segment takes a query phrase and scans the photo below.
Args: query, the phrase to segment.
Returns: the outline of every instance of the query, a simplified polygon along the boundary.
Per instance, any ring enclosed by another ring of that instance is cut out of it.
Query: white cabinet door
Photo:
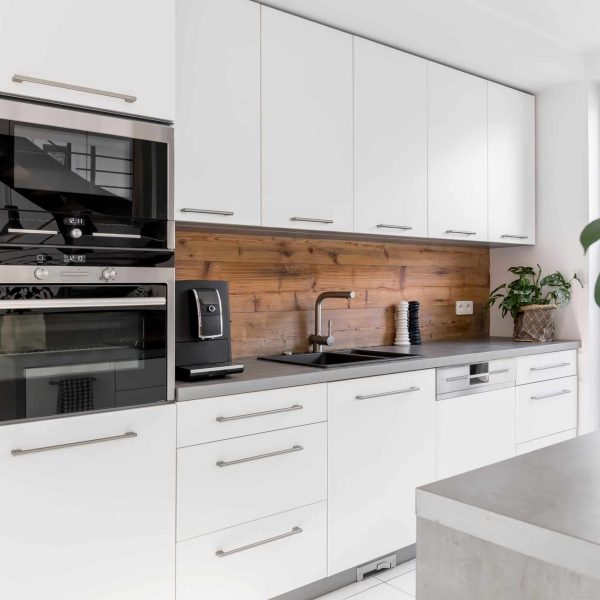
[[[177,0],[176,27],[176,63],[175,194],[175,215],[177,220],[248,225],[260,225],[260,5],[244,0]]]
[[[0,3],[0,50],[4,59],[0,68],[0,92],[119,112],[136,114],[172,121],[174,110],[174,0],[103,0],[99,2],[82,2],[78,0],[55,0],[48,2],[33,0],[6,0]],[[13,81],[14,74],[136,97],[135,101],[127,102],[122,98],[29,82],[20,83]]]
[[[44,599],[49,600],[168,600],[174,598],[175,573],[174,556],[175,524],[175,405],[159,406],[2,426],[0,430],[0,512],[1,518],[0,553],[2,596],[14,600]],[[93,443],[13,455],[14,450],[26,450],[112,437]]]
[[[427,237],[427,61],[367,40],[355,38],[354,62],[355,188],[355,232],[422,237]]]
[[[415,543],[415,488],[434,479],[434,428],[435,372],[428,370],[329,383],[328,414],[328,507],[328,570],[331,575]]]
[[[353,231],[353,117],[352,36],[263,6],[262,17],[262,224],[266,226],[325,230]]]
[[[313,504],[177,543],[177,600],[264,600],[275,597],[326,577],[327,543],[327,530],[326,526],[327,502]]]
[[[487,241],[487,81],[435,63],[429,63],[429,237],[438,238]]]
[[[488,188],[489,240],[495,242],[526,244],[535,244],[535,97],[488,81]]]
[[[504,389],[463,396],[437,401],[435,409],[436,433],[436,479],[441,479],[491,464],[515,456],[515,387],[509,387]]]

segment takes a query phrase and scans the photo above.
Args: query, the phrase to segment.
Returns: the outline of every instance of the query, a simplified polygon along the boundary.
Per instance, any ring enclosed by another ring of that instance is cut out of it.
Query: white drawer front
[[[577,429],[572,429],[566,431],[544,437],[517,445],[517,455],[523,454],[547,447],[577,437]]]
[[[302,386],[182,402],[177,405],[178,437],[178,447],[182,447],[301,425],[325,421],[327,412],[327,391],[326,384]]]
[[[326,462],[327,431],[325,422],[185,448],[178,450],[177,519],[177,539],[181,540],[327,499]],[[260,457],[253,460],[240,461]]]
[[[517,387],[517,416],[516,440],[518,444],[553,434],[576,428],[577,424],[577,377],[566,377]]]
[[[182,542],[177,544],[177,600],[265,600],[326,577],[326,501],[311,505]],[[248,546],[252,547],[218,557],[217,552],[229,552]]]
[[[525,384],[563,377],[571,376],[577,374],[577,357],[576,350],[565,351],[531,355],[517,358],[517,385]]]

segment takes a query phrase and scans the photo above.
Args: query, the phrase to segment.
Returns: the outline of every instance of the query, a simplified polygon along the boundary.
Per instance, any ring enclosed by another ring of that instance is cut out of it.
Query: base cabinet
[[[182,542],[177,544],[177,600],[265,600],[323,578],[327,575],[326,563],[327,531],[326,522],[327,508],[326,501],[300,508]]]
[[[328,571],[330,575],[355,566],[414,543],[416,539],[415,524],[415,488],[434,480],[434,431],[435,371],[427,370],[338,382],[329,384],[328,500],[329,504],[328,531]]]
[[[175,406],[167,405],[3,426],[0,430],[0,581],[3,598],[14,600],[110,600],[173,600],[175,584],[173,546],[175,535]],[[55,445],[99,439],[104,441],[60,448]],[[45,447],[49,450],[14,455],[13,450],[28,450]]]

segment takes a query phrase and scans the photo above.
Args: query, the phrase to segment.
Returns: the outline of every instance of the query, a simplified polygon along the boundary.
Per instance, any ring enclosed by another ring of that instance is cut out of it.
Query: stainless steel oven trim
[[[22,100],[16,100],[0,97],[0,118],[24,122],[42,126],[55,127],[70,129],[79,129],[96,133],[141,139],[151,141],[167,143],[168,149],[168,162],[167,166],[168,178],[168,190],[167,194],[168,204],[167,217],[169,221],[174,221],[174,131],[172,126],[165,124],[134,119],[126,116],[120,116],[86,111],[75,108],[65,108],[54,105],[39,104]],[[169,249],[174,249],[170,244]]]
[[[173,401],[175,397],[175,270],[171,268],[159,267],[118,267],[116,280],[106,281],[102,278],[102,272],[108,265],[102,266],[87,266],[81,270],[82,276],[77,278],[77,284],[86,283],[98,285],[151,284],[165,284],[167,288],[167,341],[166,345],[167,361],[167,401]],[[48,276],[42,281],[37,280],[33,274],[36,266],[10,265],[1,265],[0,270],[0,284],[33,285],[37,287],[45,285],[64,285],[73,284],[73,280],[64,277],[64,266],[47,266]]]

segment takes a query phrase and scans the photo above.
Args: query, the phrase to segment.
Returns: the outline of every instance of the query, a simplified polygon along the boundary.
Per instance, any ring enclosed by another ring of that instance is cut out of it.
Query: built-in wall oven
[[[168,125],[37,104],[0,99],[0,423],[157,403],[174,400],[174,231],[172,193],[173,129]]]
[[[0,266],[0,422],[53,416],[163,402],[174,398],[174,354],[173,335],[174,321],[172,311],[173,269],[161,267],[58,267],[12,266]]]
[[[119,117],[4,99],[0,99],[0,244],[147,249],[174,249],[172,160],[173,130],[170,126]]]

